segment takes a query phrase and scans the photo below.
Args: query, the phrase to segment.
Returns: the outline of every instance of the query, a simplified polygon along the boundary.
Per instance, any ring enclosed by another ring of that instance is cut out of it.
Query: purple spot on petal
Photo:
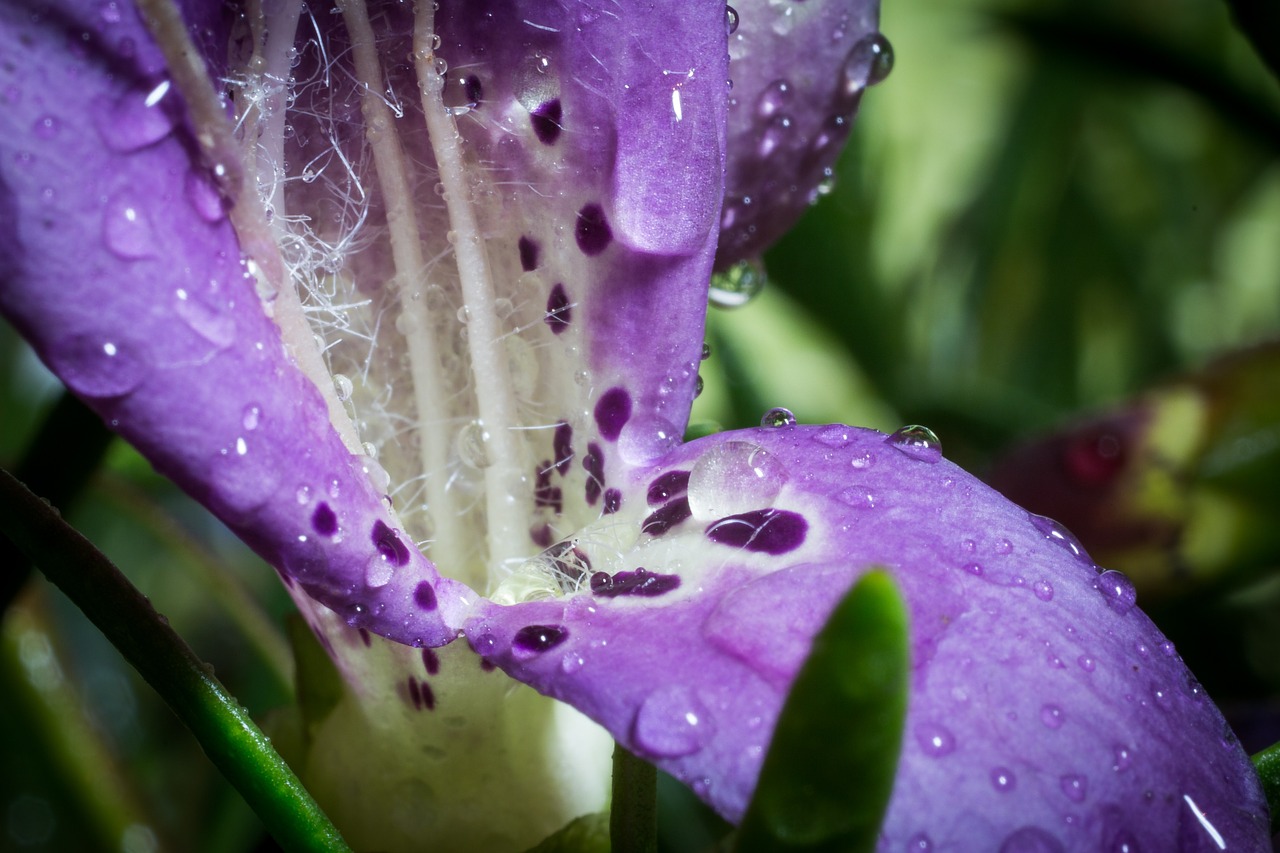
[[[594,416],[601,436],[608,441],[615,441],[632,414],[632,402],[630,394],[623,387],[615,387],[606,391],[599,399],[594,410]]]
[[[549,650],[559,645],[568,638],[568,630],[561,626],[541,625],[529,625],[516,632],[512,642],[513,651],[527,655],[538,654]]]
[[[586,256],[597,256],[605,250],[613,239],[612,232],[604,211],[600,205],[592,203],[586,205],[578,211],[575,228],[575,238],[580,249]]]
[[[717,543],[744,548],[749,551],[778,555],[794,550],[802,544],[807,534],[808,524],[802,515],[791,511],[769,508],[725,517],[712,524],[706,531],[707,537]]]
[[[483,88],[480,79],[475,75],[468,75],[464,81],[464,93],[467,103],[473,105],[473,107],[478,106],[483,99]]]
[[[550,524],[542,524],[531,527],[529,536],[532,542],[540,548],[546,548],[550,546],[554,537]]]
[[[408,680],[408,692],[413,705],[416,710],[421,710],[422,706],[422,696],[416,679],[411,676]]]
[[[668,532],[671,528],[689,518],[692,514],[688,498],[678,498],[651,513],[644,521],[642,525],[642,532],[655,537],[661,536]]]
[[[536,506],[542,508],[548,508],[557,514],[562,512],[563,504],[561,488],[551,485],[551,474],[553,467],[549,460],[545,460],[535,471],[535,480],[534,497]]]
[[[528,272],[537,268],[539,263],[540,247],[537,242],[526,236],[521,236],[518,241],[518,249],[521,266],[523,271]]]
[[[651,484],[647,493],[647,501],[649,505],[654,506],[664,503],[673,496],[684,494],[687,490],[691,471],[675,470],[666,472],[655,479]]]
[[[422,658],[425,670],[430,675],[435,675],[439,673],[440,665],[439,655],[432,649],[423,648],[422,651]]]
[[[435,709],[435,700],[434,693],[429,684],[423,682],[420,687],[422,702],[426,709],[430,711]]]
[[[416,586],[413,597],[416,605],[423,611],[431,611],[436,609],[437,605],[437,597],[434,589],[432,585],[429,581],[422,581]]]
[[[404,566],[409,562],[410,556],[407,546],[402,542],[397,532],[379,519],[374,525],[371,535],[372,542],[381,556],[393,566]]]
[[[496,669],[496,665],[492,662],[486,659],[480,659],[480,667],[483,672],[491,672]]]
[[[530,121],[535,133],[540,141],[548,145],[555,144],[561,132],[562,106],[559,99],[555,98],[541,103],[530,112]]]
[[[372,642],[370,633],[365,628],[359,628],[358,633],[363,644],[367,647],[371,646]]]
[[[572,319],[572,307],[562,282],[553,286],[548,298],[544,320],[553,333],[559,335],[568,328]]]
[[[618,596],[630,596],[653,597],[661,595],[676,589],[680,584],[680,577],[676,575],[666,575],[650,572],[642,567],[632,571],[623,571],[610,575],[605,572],[597,572],[590,577],[591,594],[601,597],[610,598]]]
[[[565,422],[560,422],[555,428],[553,440],[554,466],[557,472],[562,476],[567,474],[574,454],[572,443],[573,429],[571,425]]]
[[[588,505],[593,506],[597,503],[605,486],[604,461],[604,454],[598,444],[591,442],[588,446],[588,451],[583,460],[583,466],[588,475],[585,486],[584,494]]]
[[[620,508],[622,497],[620,490],[611,487],[604,492],[604,501],[602,510],[602,514],[607,515],[616,513]]]
[[[312,527],[319,535],[332,536],[337,532],[337,518],[335,513],[327,503],[321,502],[316,508],[312,516]]]

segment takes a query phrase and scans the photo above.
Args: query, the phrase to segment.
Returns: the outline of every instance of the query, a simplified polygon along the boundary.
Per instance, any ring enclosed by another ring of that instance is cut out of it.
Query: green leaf
[[[163,618],[100,551],[61,519],[57,511],[4,471],[0,469],[0,531],[76,604],[153,688],[161,695],[199,742],[205,753],[241,794],[283,848],[290,851],[341,851],[349,849],[339,833],[238,701],[232,697]]]
[[[873,851],[893,786],[907,704],[909,653],[906,607],[888,573],[876,569],[863,576],[837,607],[814,643],[812,651],[799,673],[781,713],[757,788],[739,829],[738,853],[757,851]]]
[[[1278,742],[1251,757],[1255,768],[1258,772],[1269,807],[1271,815],[1271,829],[1272,833],[1280,832],[1280,742]]]
[[[610,853],[609,830],[609,813],[602,812],[582,816],[574,819],[564,827],[525,853]]]

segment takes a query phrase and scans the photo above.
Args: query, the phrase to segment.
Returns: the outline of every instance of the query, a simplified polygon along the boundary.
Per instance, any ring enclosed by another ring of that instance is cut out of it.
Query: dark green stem
[[[6,471],[0,470],[0,531],[86,614],[139,673],[161,695],[198,740],[206,754],[252,807],[277,841],[289,851],[340,851],[349,849],[335,828],[255,723],[162,617],[105,556],[62,520],[57,511],[32,493]]]
[[[1252,756],[1253,763],[1260,777],[1270,810],[1271,818],[1271,830],[1273,834],[1280,832],[1280,742],[1278,742]]]
[[[65,507],[71,504],[84,488],[102,460],[113,436],[104,426],[101,419],[70,393],[64,391],[45,418],[15,471],[18,478],[55,505]],[[6,540],[0,538],[0,617],[25,585],[31,573],[31,563]]]
[[[615,746],[613,757],[612,801],[610,817],[610,837],[613,853],[653,853],[657,850],[656,783],[656,767],[630,753],[619,744]]]

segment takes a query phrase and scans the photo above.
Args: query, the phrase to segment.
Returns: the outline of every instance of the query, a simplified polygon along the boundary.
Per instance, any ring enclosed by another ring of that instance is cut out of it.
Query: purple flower
[[[340,2],[334,10],[283,0],[232,8],[186,1],[181,19],[168,4],[63,0],[38,10],[0,2],[0,306],[67,386],[275,566],[352,686],[347,701],[312,729],[308,776],[357,844],[528,846],[575,815],[604,807],[600,759],[608,744],[564,706],[518,690],[492,667],[590,716],[630,749],[676,775],[730,820],[742,816],[781,703],[814,634],[851,582],[874,564],[890,568],[911,607],[913,668],[906,743],[881,845],[1005,850],[1250,848],[1266,838],[1266,810],[1248,760],[1203,692],[1115,573],[1101,574],[1063,531],[1014,507],[942,458],[927,434],[784,425],[679,443],[695,392],[710,271],[759,252],[819,191],[862,94],[888,67],[874,3],[630,3]]]

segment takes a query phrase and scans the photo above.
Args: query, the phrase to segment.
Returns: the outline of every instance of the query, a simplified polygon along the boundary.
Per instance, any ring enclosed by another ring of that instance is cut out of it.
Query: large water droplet
[[[1135,587],[1128,577],[1121,572],[1113,570],[1108,570],[1099,575],[1095,582],[1096,586],[1106,600],[1111,609],[1121,615],[1127,614],[1135,606],[1137,594]]]
[[[792,132],[794,121],[789,115],[780,113],[768,120],[761,134],[757,147],[757,154],[762,160],[770,157],[784,147]]]
[[[894,63],[894,56],[891,44],[883,35],[876,33],[862,39],[853,47],[847,56],[842,70],[841,83],[841,94],[847,102],[851,102],[867,87],[883,81],[891,71]]]
[[[129,346],[108,341],[91,334],[73,336],[58,343],[50,351],[50,360],[60,377],[71,389],[84,396],[98,398],[122,396],[134,390],[142,381],[144,366]]]
[[[377,553],[369,559],[366,565],[365,580],[368,587],[373,588],[381,588],[391,581],[395,572],[395,567],[387,556],[381,553]]]
[[[1050,518],[1031,513],[1027,514],[1034,527],[1038,530],[1048,539],[1068,551],[1081,563],[1092,566],[1093,562],[1079,541],[1062,525]]]
[[[184,183],[184,191],[188,201],[199,216],[205,221],[211,223],[216,223],[225,218],[226,212],[225,206],[221,195],[215,186],[201,171],[193,170],[187,174]]]
[[[664,418],[654,415],[642,415],[629,419],[620,432],[617,445],[619,454],[623,461],[631,465],[644,465],[666,454],[680,442],[681,436],[679,430]]]
[[[772,82],[761,92],[756,102],[756,115],[762,119],[769,119],[780,112],[791,99],[793,88],[788,80],[780,79]]]
[[[95,126],[106,145],[116,151],[124,153],[134,151],[159,141],[169,135],[174,126],[173,119],[163,106],[162,102],[168,90],[158,87],[144,91],[136,90],[125,94],[117,99],[102,101],[93,116]]]
[[[459,459],[467,466],[478,469],[485,468],[491,464],[488,454],[489,433],[480,420],[473,420],[465,424],[457,434],[456,445]]]
[[[779,427],[794,426],[797,421],[795,416],[790,410],[780,407],[770,408],[762,417],[761,422],[761,427]]]
[[[1037,598],[1043,601],[1051,601],[1054,596],[1054,587],[1047,581],[1042,580],[1037,582],[1033,586],[1033,590]]]
[[[762,290],[767,280],[763,267],[759,261],[743,260],[735,264],[727,270],[713,275],[708,296],[710,303],[718,308],[736,308],[746,304]]]
[[[175,312],[192,330],[220,350],[228,347],[234,342],[236,330],[233,317],[201,298],[180,288],[176,293]]]
[[[929,463],[935,463],[942,459],[942,448],[940,440],[929,428],[918,425],[908,425],[900,428],[885,440],[896,449],[914,459]]]
[[[826,446],[839,449],[848,445],[851,441],[849,428],[841,424],[830,424],[821,428],[815,435],[815,440]]]
[[[764,508],[772,504],[789,478],[783,463],[761,447],[750,442],[730,441],[711,449],[696,462],[691,471],[688,492],[689,505],[694,519],[708,521]]]
[[[731,36],[736,32],[739,26],[739,15],[735,8],[730,5],[726,5],[725,10],[725,18],[726,34]]]
[[[644,700],[636,714],[632,732],[638,747],[653,757],[672,758],[691,754],[701,749],[714,731],[710,714],[693,689],[681,686],[668,686],[655,691]]]
[[[112,197],[104,207],[102,231],[104,241],[109,250],[121,259],[133,260],[155,256],[157,252],[151,225],[141,206],[127,194],[121,193]]]

